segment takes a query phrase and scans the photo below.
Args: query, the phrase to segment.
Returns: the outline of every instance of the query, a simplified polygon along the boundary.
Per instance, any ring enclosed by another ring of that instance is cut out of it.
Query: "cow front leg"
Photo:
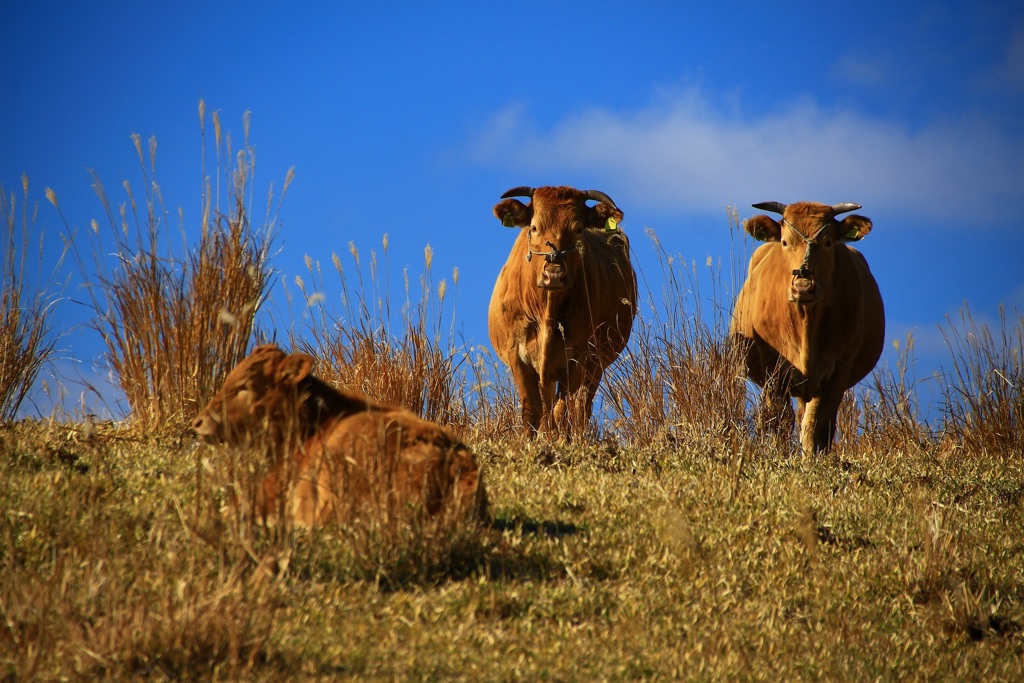
[[[533,367],[519,361],[512,366],[513,376],[520,396],[523,432],[528,438],[533,438],[541,427],[542,405],[542,399],[540,391],[540,380],[539,375]]]
[[[824,453],[831,450],[835,438],[838,412],[845,390],[835,388],[835,384],[826,387],[820,397],[808,401],[801,425],[801,444],[804,451],[808,453]],[[837,383],[841,387],[843,383]]]
[[[818,416],[821,402],[819,396],[805,401],[800,398],[800,438],[801,448],[804,454],[813,454],[817,451],[815,435],[818,423]]]
[[[556,408],[559,402],[562,404],[564,411],[564,400],[560,400],[556,393],[557,385],[557,379],[549,379],[538,384],[538,392],[540,396],[541,410],[541,430],[549,439],[557,436],[558,432],[558,424],[556,420]]]

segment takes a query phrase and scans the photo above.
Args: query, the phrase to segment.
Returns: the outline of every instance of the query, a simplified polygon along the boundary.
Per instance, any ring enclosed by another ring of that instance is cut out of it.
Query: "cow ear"
[[[601,202],[590,208],[590,222],[588,227],[611,230],[615,230],[618,223],[622,221],[624,216],[623,212],[619,209],[602,202]]]
[[[752,236],[755,240],[766,242],[776,242],[780,240],[781,236],[781,225],[767,215],[757,215],[745,221],[744,225],[746,232]]]
[[[309,355],[302,353],[293,353],[283,358],[275,374],[275,379],[279,382],[291,384],[297,384],[309,375],[315,360]]]
[[[501,222],[504,227],[524,227],[530,224],[532,217],[532,209],[516,199],[505,199],[494,206],[493,210],[494,214]]]
[[[840,241],[849,242],[855,242],[864,238],[872,229],[872,222],[869,218],[859,215],[850,215],[840,222],[838,232]]]

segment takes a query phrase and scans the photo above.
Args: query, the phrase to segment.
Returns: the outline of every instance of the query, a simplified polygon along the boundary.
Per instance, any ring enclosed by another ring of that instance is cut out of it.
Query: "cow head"
[[[526,261],[532,264],[535,271],[537,286],[547,290],[563,290],[572,286],[579,270],[584,248],[583,233],[588,228],[615,229],[616,224],[623,219],[623,213],[605,193],[594,190],[582,191],[569,187],[517,187],[501,195],[503,200],[494,206],[494,214],[506,227],[527,228],[527,246]],[[510,197],[528,197],[531,201],[527,205]],[[590,200],[599,202],[592,207],[585,203]]]
[[[258,347],[229,373],[222,387],[195,419],[192,426],[194,432],[205,442],[241,445],[254,436],[264,435],[273,442],[282,436],[282,430],[296,428],[294,416],[298,414],[299,383],[308,377],[313,364],[313,357],[300,353],[287,354],[275,345],[269,344]]]
[[[836,219],[837,215],[860,208],[858,204],[846,203],[831,206],[810,202],[785,205],[778,202],[764,202],[752,206],[783,215],[780,223],[766,215],[755,216],[745,221],[745,230],[757,240],[776,243],[792,275],[788,291],[788,300],[799,305],[809,306],[825,298],[830,287],[834,263],[835,245],[860,240],[872,230],[871,220],[861,215],[851,215],[840,221]]]

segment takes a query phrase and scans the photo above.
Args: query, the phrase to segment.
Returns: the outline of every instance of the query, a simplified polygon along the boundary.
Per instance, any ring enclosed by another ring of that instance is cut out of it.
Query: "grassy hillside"
[[[748,678],[755,680],[916,678],[1018,681],[1024,673],[1024,465],[1020,458],[993,459],[938,446],[844,451],[825,461],[754,450],[739,452],[719,441],[661,444],[632,450],[607,443],[578,447],[484,442],[475,444],[486,468],[495,521],[485,529],[462,528],[443,538],[330,529],[309,533],[247,535],[221,507],[225,491],[214,451],[187,441],[139,439],[103,426],[20,423],[0,427],[2,521],[0,666],[8,679],[81,677],[202,677],[268,680],[296,675],[387,678],[543,679]]]

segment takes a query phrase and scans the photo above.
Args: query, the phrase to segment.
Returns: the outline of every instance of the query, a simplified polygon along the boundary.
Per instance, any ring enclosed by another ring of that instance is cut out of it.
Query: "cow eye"
[[[784,239],[782,241],[782,245],[784,248],[788,248],[788,241]]]

